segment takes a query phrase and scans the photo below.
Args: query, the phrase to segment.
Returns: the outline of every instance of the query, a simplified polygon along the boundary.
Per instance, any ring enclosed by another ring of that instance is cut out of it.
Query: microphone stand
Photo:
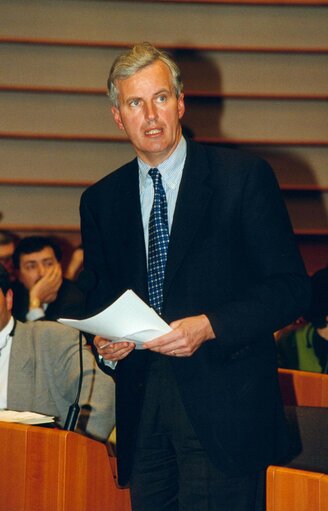
[[[69,409],[64,426],[64,430],[69,431],[75,431],[76,424],[80,410],[79,401],[81,390],[83,378],[83,354],[82,337],[82,333],[83,332],[79,331],[79,358],[80,372],[78,386],[77,394],[74,403],[70,405]]]

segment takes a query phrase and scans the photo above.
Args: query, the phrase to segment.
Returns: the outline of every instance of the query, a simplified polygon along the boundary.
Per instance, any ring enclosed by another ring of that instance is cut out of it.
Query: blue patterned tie
[[[149,237],[148,260],[148,280],[149,302],[152,307],[159,313],[161,313],[163,298],[163,286],[166,263],[169,238],[167,204],[165,192],[162,183],[161,175],[157,168],[153,168],[149,170],[149,174],[153,181],[154,189],[154,200],[149,219]]]

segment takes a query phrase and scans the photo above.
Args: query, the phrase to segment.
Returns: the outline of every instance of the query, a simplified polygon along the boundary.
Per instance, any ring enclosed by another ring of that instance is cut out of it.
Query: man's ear
[[[5,295],[6,303],[6,304],[8,312],[10,312],[12,311],[13,301],[13,292],[10,288]]]
[[[115,122],[118,127],[120,130],[124,130],[124,125],[123,125],[120,112],[118,108],[114,106],[112,106],[111,109],[112,114]]]
[[[178,114],[180,120],[183,116],[185,112],[184,95],[185,94],[181,93],[178,99]]]

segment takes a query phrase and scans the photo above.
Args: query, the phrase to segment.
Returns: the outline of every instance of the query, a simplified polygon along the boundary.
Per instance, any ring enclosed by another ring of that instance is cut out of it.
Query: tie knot
[[[161,175],[158,169],[156,168],[151,168],[148,173],[152,179],[154,184],[161,176]]]

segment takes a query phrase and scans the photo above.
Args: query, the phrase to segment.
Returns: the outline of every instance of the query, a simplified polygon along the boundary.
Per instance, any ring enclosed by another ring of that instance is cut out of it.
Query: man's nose
[[[145,113],[147,120],[155,120],[157,117],[157,109],[153,102],[150,102],[145,105]]]
[[[39,265],[38,268],[38,273],[40,278],[44,276],[46,273],[47,272],[47,268],[45,266],[41,265]]]

